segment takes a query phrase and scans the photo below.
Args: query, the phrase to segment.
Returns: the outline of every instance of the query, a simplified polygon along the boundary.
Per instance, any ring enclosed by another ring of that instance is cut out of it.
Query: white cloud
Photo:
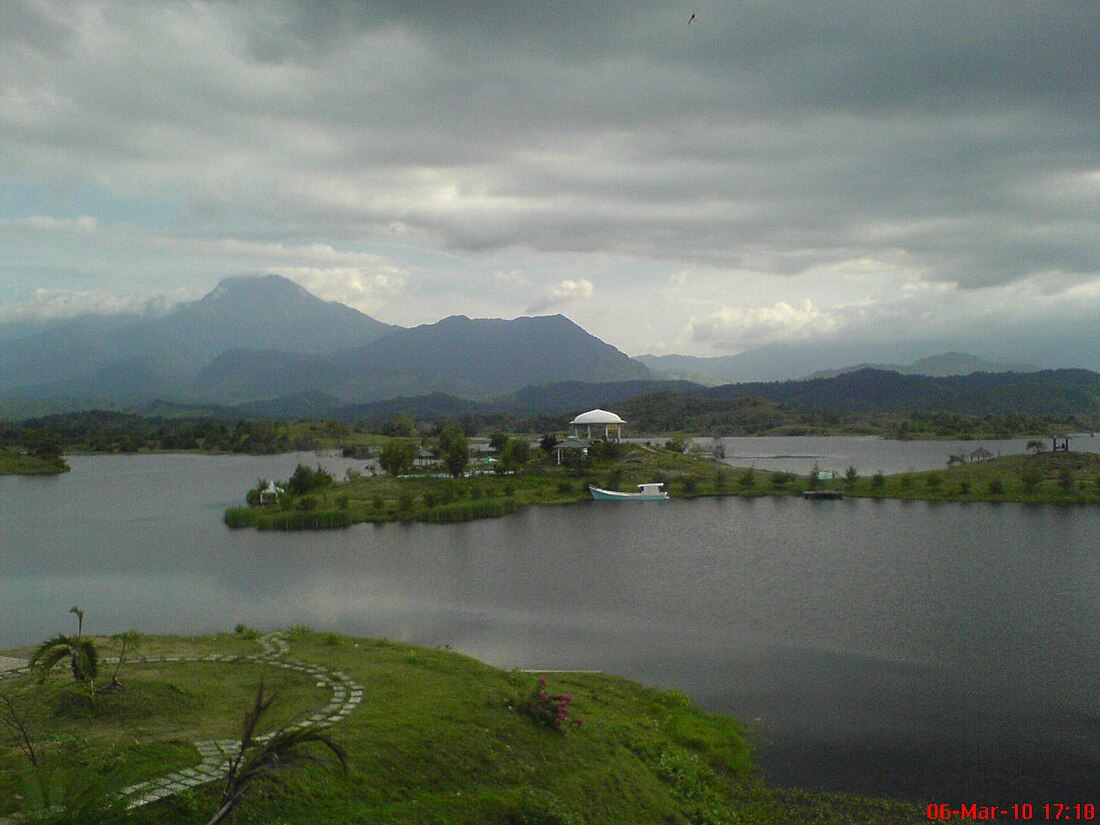
[[[332,267],[328,268],[275,266],[266,268],[263,272],[281,275],[294,281],[311,293],[325,300],[339,302],[368,313],[375,312],[387,303],[404,292],[406,283],[406,274],[396,267],[368,270],[362,267]]]
[[[594,286],[591,281],[584,278],[577,279],[565,279],[550,289],[548,293],[531,305],[527,311],[531,313],[541,313],[551,308],[576,301],[589,299],[594,294]]]
[[[96,231],[98,227],[96,219],[86,214],[74,219],[61,219],[44,215],[38,215],[17,219],[0,219],[0,228],[25,229],[48,232],[61,232],[87,235]]]
[[[820,310],[807,298],[799,307],[780,301],[771,306],[745,309],[725,307],[704,318],[692,318],[688,325],[687,334],[692,341],[710,343],[722,349],[740,350],[772,343],[796,341],[818,336],[829,336],[841,329],[844,323],[836,315]]]
[[[530,281],[526,274],[520,270],[498,270],[492,273],[492,277],[494,284],[500,287],[511,289],[527,289],[530,285]]]
[[[137,314],[155,315],[162,314],[181,302],[200,297],[188,289],[179,289],[169,293],[147,296],[121,296],[102,291],[77,291],[61,289],[38,288],[25,300],[0,307],[0,321],[18,321],[73,318],[81,315],[92,314],[96,315]]]

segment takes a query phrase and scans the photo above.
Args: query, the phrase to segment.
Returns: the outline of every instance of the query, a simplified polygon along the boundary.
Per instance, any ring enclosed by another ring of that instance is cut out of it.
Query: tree
[[[319,465],[315,471],[305,465],[299,463],[286,485],[288,491],[294,495],[303,495],[312,491],[330,486],[335,482],[333,476]]]
[[[560,442],[555,435],[547,433],[540,438],[539,447],[548,455],[552,453],[555,446]]]
[[[265,737],[258,734],[260,722],[274,701],[274,696],[265,696],[262,679],[251,707],[245,714],[241,740],[236,755],[229,761],[229,768],[218,809],[206,825],[218,825],[240,804],[253,782],[282,768],[321,761],[305,748],[308,744],[321,744],[334,754],[346,775],[348,768],[347,752],[323,731],[304,727],[284,727]]]
[[[857,469],[854,465],[849,465],[845,473],[845,487],[849,490],[854,488],[859,477]]]
[[[495,452],[499,454],[503,452],[509,441],[508,436],[502,432],[495,432],[491,434],[489,441],[489,447]]]
[[[1026,445],[1026,451],[1033,454],[1037,454],[1044,451],[1045,445],[1043,441],[1039,440],[1029,440]]]
[[[111,683],[111,687],[119,687],[118,674],[125,660],[127,652],[132,652],[137,649],[140,643],[140,633],[135,629],[131,629],[119,634],[115,634],[111,636],[111,641],[120,645],[120,649],[116,666],[112,674]]]
[[[509,439],[504,447],[502,457],[505,468],[513,470],[523,466],[531,459],[531,450],[529,442],[525,439],[514,438],[516,439]]]
[[[443,428],[439,438],[439,448],[444,467],[451,476],[456,478],[462,476],[469,460],[469,452],[467,439],[463,430],[452,422],[448,422]]]
[[[379,456],[379,462],[383,470],[390,475],[400,475],[408,472],[413,467],[418,449],[415,444],[411,442],[394,440],[387,443],[382,449]]]
[[[27,697],[17,698],[0,691],[0,729],[4,729],[11,739],[27,758],[31,765],[37,767],[39,763],[39,756],[31,732],[31,717],[33,708],[37,701],[20,701]]]
[[[28,430],[25,439],[27,448],[30,455],[48,460],[59,460],[62,454],[62,448],[59,438],[50,430]]]
[[[44,682],[54,667],[62,661],[68,659],[74,681],[88,690],[90,703],[95,704],[95,681],[98,676],[99,652],[94,640],[83,636],[82,631],[84,611],[76,605],[68,611],[78,616],[78,633],[74,636],[58,634],[41,643],[32,655],[30,662],[30,669],[37,672],[39,681]]]
[[[397,417],[383,424],[381,429],[381,433],[386,436],[411,438],[416,436],[416,423],[412,418],[406,415]]]

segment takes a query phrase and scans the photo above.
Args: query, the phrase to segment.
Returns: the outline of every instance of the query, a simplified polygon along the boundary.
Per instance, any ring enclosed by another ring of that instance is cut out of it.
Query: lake
[[[855,500],[813,503],[794,498],[723,499],[529,509],[501,519],[454,525],[362,525],[336,532],[276,534],[226,530],[220,515],[260,478],[287,478],[298,459],[316,463],[313,455],[259,457],[160,455],[72,457],[73,472],[59,477],[0,477],[0,648],[29,644],[70,627],[69,605],[82,605],[90,632],[210,632],[231,629],[238,621],[266,629],[298,624],[454,648],[501,667],[603,670],[686,691],[705,707],[741,717],[753,731],[766,777],[771,783],[955,803],[1092,802],[1100,769],[1100,513],[1096,508]],[[823,446],[840,461],[874,469],[921,468],[923,451],[944,453],[943,443],[887,442],[868,448],[862,439],[831,439]],[[751,447],[759,455],[809,455],[804,439],[757,439]],[[899,452],[880,466],[854,459],[883,444]],[[336,474],[363,462],[325,457]]]

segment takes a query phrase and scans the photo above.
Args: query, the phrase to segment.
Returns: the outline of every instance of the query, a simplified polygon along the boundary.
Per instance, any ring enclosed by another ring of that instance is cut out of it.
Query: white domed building
[[[574,435],[579,438],[583,427],[586,438],[590,440],[594,437],[599,439],[601,427],[603,431],[603,440],[621,442],[621,430],[624,420],[614,413],[599,409],[595,409],[581,414],[571,421],[574,431]]]

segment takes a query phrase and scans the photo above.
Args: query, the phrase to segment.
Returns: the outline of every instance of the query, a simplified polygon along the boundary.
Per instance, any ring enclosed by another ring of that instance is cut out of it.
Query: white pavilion
[[[596,428],[596,437],[599,438],[599,427],[604,429],[603,438],[608,441],[621,441],[621,427],[625,422],[616,414],[600,409],[596,409],[580,414],[571,421],[575,436],[580,437],[580,430],[584,428],[586,436],[590,441],[593,437],[593,428]]]

